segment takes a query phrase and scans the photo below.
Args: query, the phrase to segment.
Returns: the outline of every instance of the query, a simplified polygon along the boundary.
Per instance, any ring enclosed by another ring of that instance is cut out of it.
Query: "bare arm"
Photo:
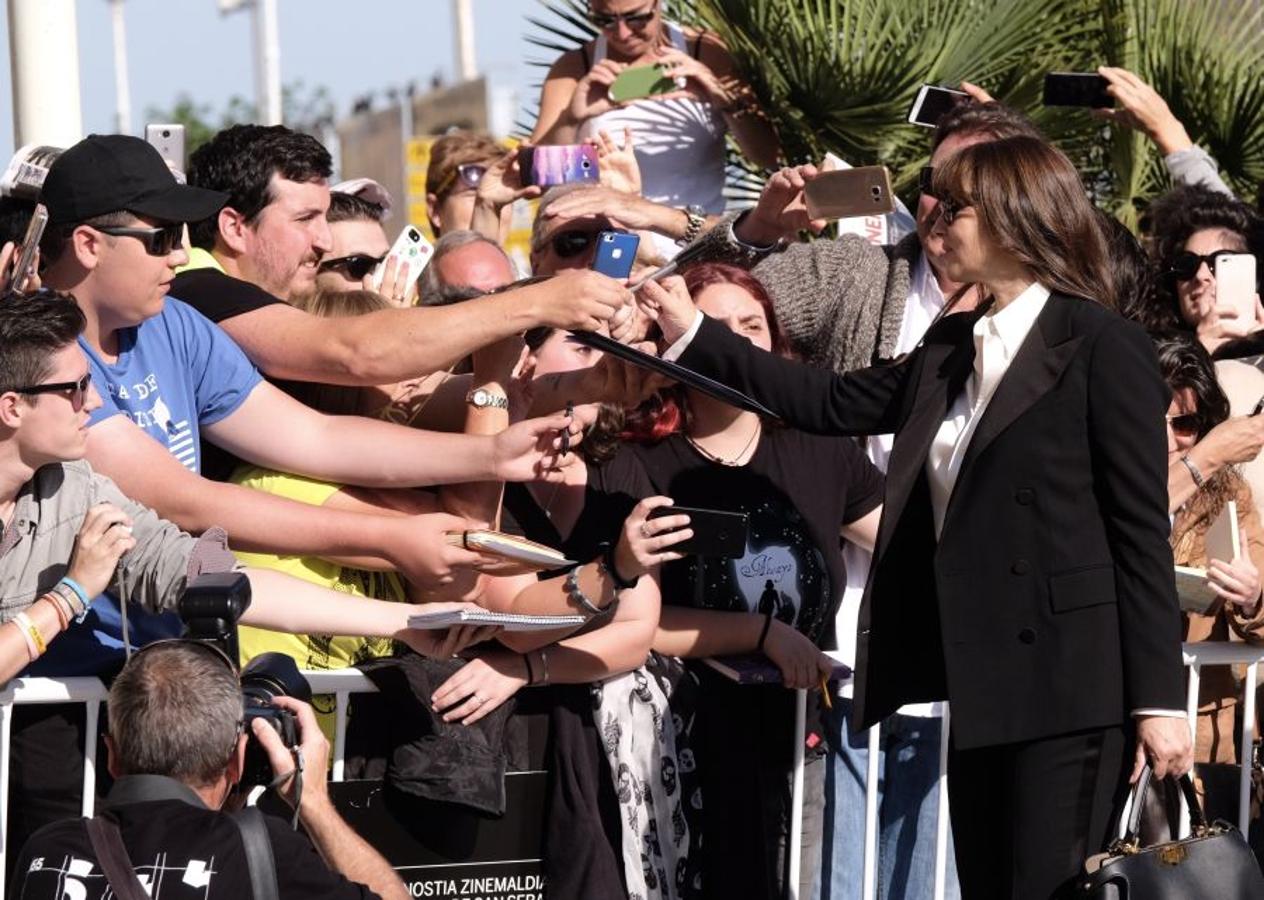
[[[727,108],[725,119],[742,153],[752,162],[764,168],[773,168],[777,163],[781,148],[778,135],[770,120],[759,107],[750,86],[741,79],[729,51],[717,37],[708,34],[703,38],[698,59],[711,68],[723,86],[728,102],[720,107]]]
[[[561,144],[574,143],[580,122],[574,120],[568,111],[577,84],[584,74],[581,54],[577,51],[571,51],[562,55],[551,67],[542,88],[539,113],[536,125],[531,137],[531,144]]]
[[[882,512],[881,505],[860,518],[843,526],[841,530],[842,537],[868,552],[872,553],[876,544],[877,535]]]
[[[223,320],[219,323],[259,369],[271,377],[345,385],[378,385],[402,381],[446,368],[481,347],[539,325],[594,331],[628,299],[625,289],[612,280],[588,271],[578,271],[543,282],[450,306],[382,310],[359,316],[330,319],[317,317],[285,304],[274,304]]]

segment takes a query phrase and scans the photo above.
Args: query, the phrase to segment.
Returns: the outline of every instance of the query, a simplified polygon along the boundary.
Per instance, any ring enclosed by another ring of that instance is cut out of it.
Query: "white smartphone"
[[[170,165],[183,172],[186,164],[185,157],[185,126],[180,124],[147,124],[146,129],[146,141],[157,149],[161,155]]]
[[[397,266],[406,266],[406,279],[405,296],[411,291],[433,255],[434,247],[415,226],[406,225],[386,256],[373,273],[374,290],[381,290],[386,267],[392,258],[398,259]]]
[[[965,92],[933,85],[923,85],[919,90],[908,116],[907,121],[911,124],[929,128],[936,128],[940,118],[968,96]]]
[[[47,209],[44,204],[38,202],[33,213],[12,271],[10,285],[14,290],[23,291],[27,282],[35,272],[35,259],[49,216]]]
[[[1233,318],[1225,318],[1223,327],[1224,333],[1236,336],[1244,336],[1254,330],[1256,317],[1256,259],[1253,254],[1226,254],[1215,257],[1216,306],[1232,308],[1237,315]]]

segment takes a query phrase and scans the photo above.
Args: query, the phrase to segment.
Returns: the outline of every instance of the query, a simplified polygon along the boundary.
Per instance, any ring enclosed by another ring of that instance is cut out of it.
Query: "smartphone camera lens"
[[[172,135],[171,134],[170,130],[163,130],[162,133],[162,137],[164,138],[168,138]]]
[[[581,168],[586,171],[592,168],[592,163],[590,159],[584,156],[581,160]]]
[[[881,188],[875,185],[871,187],[871,192],[872,198],[874,202],[881,202],[882,196],[882,192]]]

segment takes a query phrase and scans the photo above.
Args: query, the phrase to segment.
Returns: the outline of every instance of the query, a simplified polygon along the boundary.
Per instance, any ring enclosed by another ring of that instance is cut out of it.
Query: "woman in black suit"
[[[689,307],[676,285],[647,285],[641,299],[681,363],[750,394],[798,428],[821,433],[895,434],[873,570],[860,615],[857,654],[856,720],[865,729],[906,703],[942,699],[951,701],[950,800],[959,874],[964,897],[1029,899],[1061,896],[1089,856],[1105,847],[1113,805],[1146,756],[1159,774],[1188,772],[1191,758],[1180,647],[1181,629],[1168,537],[1165,413],[1170,398],[1143,330],[1113,313],[1106,245],[1074,167],[1059,151],[1039,139],[1019,137],[967,146],[933,173],[948,278],[981,286],[987,299],[976,311],[940,318],[916,350],[898,363],[838,376],[763,353]]]

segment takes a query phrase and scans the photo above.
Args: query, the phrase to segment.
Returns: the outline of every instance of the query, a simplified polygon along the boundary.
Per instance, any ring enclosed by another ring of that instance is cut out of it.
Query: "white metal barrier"
[[[93,815],[96,777],[96,734],[102,702],[108,694],[103,684],[92,676],[57,679],[18,678],[0,690],[0,872],[4,870],[8,819],[9,753],[13,707],[20,704],[84,703],[86,719],[82,811],[85,816]],[[1202,667],[1209,665],[1246,665],[1243,704],[1244,725],[1238,756],[1243,763],[1240,780],[1238,826],[1245,835],[1249,826],[1250,758],[1255,735],[1256,687],[1259,662],[1264,659],[1264,647],[1237,643],[1207,643],[1184,644],[1184,662],[1189,671],[1187,710],[1192,733],[1196,727],[1197,701]],[[332,750],[332,781],[343,781],[348,704],[351,694],[377,691],[372,682],[356,669],[329,671],[303,671],[315,694],[332,694],[335,698],[335,738]],[[863,889],[864,900],[873,900],[877,897],[878,775],[879,726],[869,730]],[[801,817],[803,802],[803,727],[805,723],[806,691],[797,691],[796,718],[790,852],[789,893],[791,900],[808,900],[798,896],[802,834]],[[948,827],[946,770],[949,723],[947,703],[942,720],[934,900],[944,900]],[[4,898],[5,885],[0,878],[0,900]]]

